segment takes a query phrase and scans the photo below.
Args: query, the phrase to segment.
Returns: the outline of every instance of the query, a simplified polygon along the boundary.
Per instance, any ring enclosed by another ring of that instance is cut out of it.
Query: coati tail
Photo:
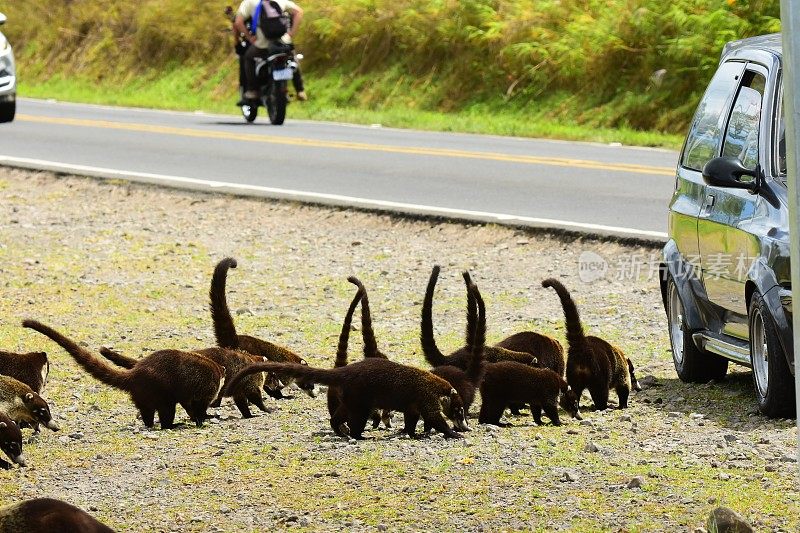
[[[128,369],[132,369],[139,360],[124,355],[105,347],[101,347],[100,350],[101,355],[116,365]]]
[[[226,396],[231,395],[231,391],[236,390],[242,380],[253,373],[262,372],[267,372],[276,373],[309,382],[317,383],[330,386],[335,386],[340,385],[341,379],[336,369],[319,369],[304,365],[289,363],[277,363],[265,362],[251,364],[234,375],[223,393]]]
[[[433,296],[440,269],[440,265],[435,265],[432,270],[426,290],[423,303],[421,321],[421,333],[420,338],[423,352],[426,359],[430,365],[434,367],[446,365],[447,362],[442,352],[438,348],[435,341],[432,319],[432,314]]]
[[[221,347],[234,349],[239,347],[239,342],[234,323],[227,304],[226,297],[226,280],[228,269],[237,267],[237,263],[235,259],[229,257],[221,260],[216,266],[213,273],[209,294],[210,300],[210,309],[212,317],[217,344]]]
[[[465,333],[465,340],[466,348],[471,352],[472,352],[478,318],[477,313],[477,308],[475,295],[472,289],[473,285],[469,271],[464,271],[462,274],[467,291],[467,321]]]
[[[334,367],[346,366],[348,357],[348,344],[353,315],[357,306],[361,300],[363,295],[363,287],[358,279],[352,276],[347,279],[357,286],[358,290],[351,303],[345,316],[340,334],[338,343],[335,363]]]
[[[124,390],[128,389],[128,371],[110,366],[77,344],[51,328],[34,320],[23,320],[22,326],[39,332],[48,337],[67,351],[76,361],[85,370],[96,379],[111,386]]]
[[[472,296],[474,302],[473,306],[477,308],[477,318],[471,344],[471,356],[467,364],[466,373],[467,377],[472,383],[476,385],[482,381],[485,371],[484,348],[485,348],[486,320],[485,303],[476,284],[470,281],[468,285],[468,291]],[[468,273],[465,273],[465,280],[468,280]]]
[[[552,278],[543,281],[542,286],[546,288],[553,288],[558,295],[564,311],[566,326],[566,335],[568,343],[572,346],[580,344],[585,342],[585,337],[576,305],[569,292],[560,282]]]
[[[362,335],[364,347],[364,358],[376,357],[385,358],[385,356],[379,351],[374,331],[372,325],[371,315],[367,291],[361,282],[356,278],[351,276],[347,280],[357,286],[362,293],[361,299],[362,315],[361,313],[362,329]]]

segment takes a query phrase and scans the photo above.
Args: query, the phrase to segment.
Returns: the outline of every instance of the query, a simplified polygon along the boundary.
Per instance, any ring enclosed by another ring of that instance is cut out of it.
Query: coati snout
[[[461,431],[471,431],[466,421],[466,417],[463,403],[456,390],[453,387],[450,391],[449,396],[440,396],[440,403],[444,416],[452,421],[456,430]]]
[[[0,449],[15,463],[22,467],[27,466],[26,460],[22,452],[22,435],[18,426],[10,419],[4,415],[0,414],[0,444]],[[11,469],[11,464],[0,458],[0,468]]]
[[[46,401],[37,394],[33,393],[28,393],[24,396],[23,401],[37,422],[42,424],[54,431],[60,431],[59,427],[52,419],[49,407]],[[38,427],[35,427],[33,431],[38,432]]]
[[[578,420],[582,420],[579,410],[579,400],[576,394],[571,387],[567,387],[566,392],[562,392],[559,397],[559,404],[563,410],[569,414],[574,418]]]
[[[641,391],[642,388],[637,379],[635,375],[635,371],[634,366],[631,360],[627,358],[627,363],[629,371],[632,388],[636,391]]]
[[[297,382],[296,385],[311,398],[317,398],[319,391],[315,383],[301,382]]]

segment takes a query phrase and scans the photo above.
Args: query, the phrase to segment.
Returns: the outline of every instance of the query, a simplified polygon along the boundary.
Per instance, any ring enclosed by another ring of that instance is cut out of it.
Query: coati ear
[[[303,359],[301,359],[300,362],[301,365],[305,365],[308,366],[308,363]]]
[[[0,429],[3,429],[7,427],[7,424],[4,422],[0,422]]]
[[[25,396],[25,400],[28,401],[32,401],[34,398],[34,394],[32,393],[27,393]]]
[[[532,365],[538,365],[539,363],[539,362],[538,358],[534,356],[532,359]]]

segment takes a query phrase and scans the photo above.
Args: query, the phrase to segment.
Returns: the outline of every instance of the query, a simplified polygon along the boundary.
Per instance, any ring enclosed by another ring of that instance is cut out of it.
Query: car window
[[[779,113],[776,127],[777,147],[777,167],[778,175],[782,176],[786,176],[787,173],[786,160],[785,123],[783,97],[778,107],[778,113]]]
[[[718,155],[722,139],[722,132],[724,125],[725,111],[738,85],[739,79],[744,68],[744,63],[728,62],[720,66],[705,93],[695,114],[685,146],[681,162],[682,166],[700,171],[707,162]]]
[[[758,162],[759,127],[763,95],[767,79],[761,74],[746,70],[743,80],[732,109],[723,145],[722,156],[735,157],[739,159],[746,168],[754,170]]]

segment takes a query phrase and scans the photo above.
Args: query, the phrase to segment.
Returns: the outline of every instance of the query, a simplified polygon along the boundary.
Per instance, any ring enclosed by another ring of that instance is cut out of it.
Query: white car
[[[10,122],[14,119],[16,107],[16,77],[14,55],[10,44],[4,35],[0,31],[0,122]],[[6,20],[6,16],[0,12],[0,25],[4,24]]]

